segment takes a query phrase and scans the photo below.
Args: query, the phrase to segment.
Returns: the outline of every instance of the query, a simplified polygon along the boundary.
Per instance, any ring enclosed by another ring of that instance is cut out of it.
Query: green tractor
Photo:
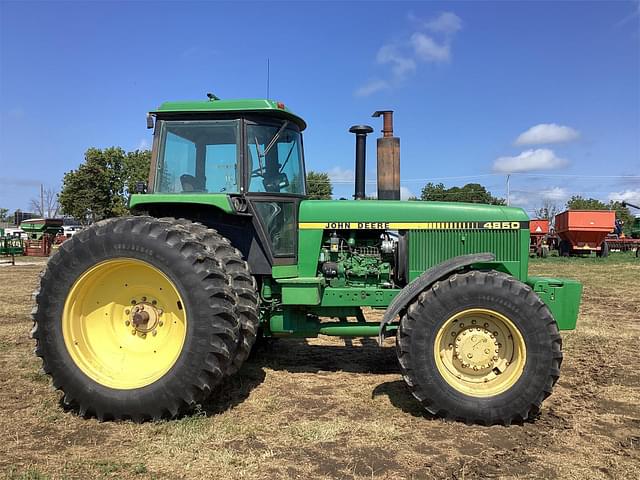
[[[134,216],[102,220],[64,242],[43,271],[33,314],[36,351],[56,388],[64,392],[62,403],[85,416],[139,421],[175,417],[215,394],[223,377],[237,373],[259,337],[293,338],[323,336],[394,338],[401,372],[414,397],[432,415],[485,424],[506,424],[533,418],[559,378],[563,344],[559,331],[575,329],[582,286],[577,281],[528,276],[529,222],[520,208],[474,204],[400,201],[399,139],[393,136],[391,111],[375,113],[384,116],[383,137],[378,139],[378,200],[364,200],[365,142],[370,126],[354,126],[350,131],[356,134],[356,187],[353,201],[307,200],[302,138],[306,123],[281,103],[268,100],[219,100],[211,95],[209,101],[167,102],[147,116],[148,128],[155,128],[148,185],[139,184],[129,203]]]

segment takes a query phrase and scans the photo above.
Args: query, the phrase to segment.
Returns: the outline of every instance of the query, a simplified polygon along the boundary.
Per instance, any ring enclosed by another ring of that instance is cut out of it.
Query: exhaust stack
[[[357,200],[361,200],[365,198],[365,180],[366,158],[366,135],[373,132],[373,127],[366,125],[355,125],[350,128],[348,132],[356,134],[356,153],[355,176],[355,189],[354,198]]]
[[[377,183],[378,193],[377,198],[380,200],[400,200],[400,138],[393,136],[393,110],[375,111],[373,117],[383,117],[383,127],[382,132],[383,136],[377,139]]]

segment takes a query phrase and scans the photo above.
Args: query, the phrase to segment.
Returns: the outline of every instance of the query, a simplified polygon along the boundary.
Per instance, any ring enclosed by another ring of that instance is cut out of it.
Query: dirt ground
[[[347,342],[327,337],[308,341],[281,340],[262,347],[235,377],[225,382],[216,398],[192,415],[178,420],[143,424],[99,422],[63,411],[48,378],[40,372],[40,361],[33,356],[33,341],[29,339],[31,297],[41,265],[1,266],[0,274],[0,476],[19,479],[66,478],[220,478],[231,479],[284,478],[375,478],[404,479],[441,478],[522,478],[619,479],[640,478],[640,373],[638,351],[640,340],[640,261],[615,255],[604,261],[597,259],[549,259],[532,261],[531,273],[581,279],[585,288],[577,331],[563,334],[565,359],[560,380],[537,420],[522,425],[483,427],[444,421],[424,414],[400,378],[392,340],[382,349],[371,340]]]

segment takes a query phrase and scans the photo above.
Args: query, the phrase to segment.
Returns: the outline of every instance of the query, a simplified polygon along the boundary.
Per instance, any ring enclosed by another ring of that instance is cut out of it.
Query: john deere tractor
[[[402,375],[414,396],[430,414],[471,422],[507,424],[532,418],[559,378],[563,344],[559,331],[575,329],[582,285],[572,280],[528,276],[529,222],[524,210],[502,206],[400,200],[399,139],[393,135],[391,111],[375,112],[384,117],[383,136],[378,139],[378,200],[365,200],[365,141],[372,128],[359,124],[349,130],[356,135],[356,176],[354,200],[307,200],[302,135],[306,122],[281,103],[268,100],[220,100],[211,95],[208,101],[166,102],[146,118],[154,133],[149,184],[139,185],[129,201],[133,216],[102,220],[64,242],[43,271],[33,314],[36,351],[56,388],[63,391],[63,403],[87,417],[142,420],[175,417],[215,394],[223,377],[237,373],[258,337],[294,338],[324,336],[394,338]]]

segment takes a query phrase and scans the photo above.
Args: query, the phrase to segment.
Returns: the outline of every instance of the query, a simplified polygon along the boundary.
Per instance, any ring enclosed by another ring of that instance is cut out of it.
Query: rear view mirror
[[[149,129],[153,129],[154,127],[154,120],[153,116],[149,113],[148,112],[146,118],[147,124],[147,128]]]

